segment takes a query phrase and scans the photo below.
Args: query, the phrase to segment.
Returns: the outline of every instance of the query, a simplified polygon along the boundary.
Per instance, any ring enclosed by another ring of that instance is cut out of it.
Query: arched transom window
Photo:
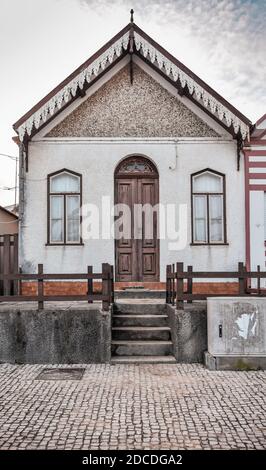
[[[225,177],[223,174],[207,169],[192,175],[192,242],[200,244],[209,244],[226,243],[225,216]]]
[[[81,221],[80,209],[81,205],[81,175],[78,174],[69,170],[63,170],[48,176],[48,244],[81,244],[81,238],[80,229]]]

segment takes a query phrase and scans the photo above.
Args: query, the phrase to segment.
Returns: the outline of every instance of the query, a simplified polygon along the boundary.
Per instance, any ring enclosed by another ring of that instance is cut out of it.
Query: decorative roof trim
[[[266,112],[264,115],[259,118],[255,125],[258,127],[259,125],[263,123],[266,119]]]
[[[123,52],[128,50],[130,37],[130,30],[133,29],[134,35],[134,45],[138,54],[155,66],[171,80],[180,83],[181,88],[188,89],[189,97],[203,108],[232,133],[236,136],[241,136],[243,140],[250,137],[251,122],[229,103],[180,62],[172,56],[136,25],[130,23],[102,48],[58,86],[19,120],[13,126],[19,136],[20,141],[34,133],[72,100],[97,77],[108,68]]]
[[[91,63],[77,74],[75,77],[53,96],[42,106],[27,119],[16,129],[18,133],[20,141],[23,141],[25,135],[31,136],[34,127],[36,130],[58,111],[62,108],[62,106],[68,103],[70,99],[76,96],[78,88],[82,90],[84,86],[85,82],[90,83],[94,77],[95,77],[102,71],[111,65],[115,59],[119,57],[122,54],[123,50],[127,50],[129,41],[129,30],[117,40],[105,51]]]
[[[243,140],[249,135],[249,126],[245,123],[233,113],[223,104],[210,93],[207,91],[190,76],[162,53],[147,40],[135,31],[134,36],[136,49],[146,59],[151,61],[151,63],[155,63],[161,71],[162,71],[175,82],[179,80],[183,89],[187,86],[190,96],[198,102],[220,121],[229,128],[232,126],[236,135],[240,132]]]

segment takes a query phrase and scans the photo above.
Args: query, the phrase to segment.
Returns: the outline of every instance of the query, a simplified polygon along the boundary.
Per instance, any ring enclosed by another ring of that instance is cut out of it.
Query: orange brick
[[[87,282],[77,281],[78,282],[60,281],[56,281],[54,282],[48,281],[44,283],[44,295],[86,295],[87,291]],[[225,294],[238,294],[238,283],[234,282],[213,282],[215,283],[207,282],[193,282],[193,293],[216,294],[220,295]],[[114,286],[116,290],[122,290],[128,287],[138,287],[140,286],[152,290],[165,290],[165,282],[115,282]],[[22,290],[22,295],[37,295],[37,282],[22,282],[21,286]],[[93,282],[93,291],[98,293],[101,292],[101,282]],[[184,286],[186,291],[186,282]]]

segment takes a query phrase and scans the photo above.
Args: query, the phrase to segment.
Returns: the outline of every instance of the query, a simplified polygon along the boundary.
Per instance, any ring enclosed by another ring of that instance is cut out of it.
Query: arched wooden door
[[[159,281],[159,240],[157,232],[158,218],[158,214],[154,209],[152,215],[148,216],[146,212],[141,210],[141,216],[136,217],[136,211],[134,214],[134,206],[138,204],[138,208],[148,204],[153,207],[159,203],[159,179],[157,170],[153,163],[148,159],[142,156],[129,156],[121,162],[116,169],[115,174],[115,204],[126,204],[129,208],[131,212],[131,220],[127,232],[130,235],[126,238],[119,239],[116,235],[115,246],[116,272],[116,281]],[[149,238],[145,237],[148,232]],[[119,214],[122,215],[123,211]]]

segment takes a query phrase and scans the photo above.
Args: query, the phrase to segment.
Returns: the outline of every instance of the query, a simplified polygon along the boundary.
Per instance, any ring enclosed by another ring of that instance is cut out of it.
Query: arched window
[[[192,242],[196,244],[221,244],[226,243],[225,214],[225,176],[220,173],[207,169],[197,173],[191,176],[192,196]]]
[[[81,213],[80,209],[81,205],[81,175],[65,169],[48,176],[48,244],[81,244],[81,238],[80,227],[81,223]]]

